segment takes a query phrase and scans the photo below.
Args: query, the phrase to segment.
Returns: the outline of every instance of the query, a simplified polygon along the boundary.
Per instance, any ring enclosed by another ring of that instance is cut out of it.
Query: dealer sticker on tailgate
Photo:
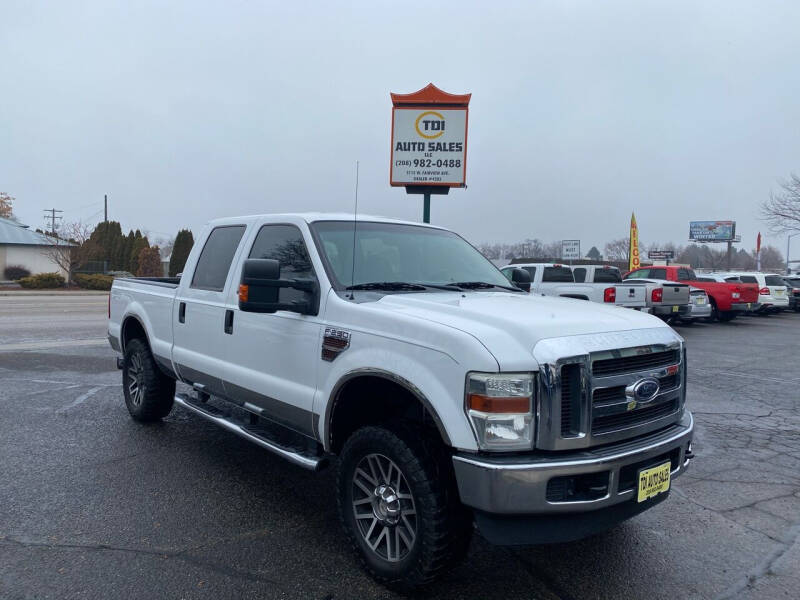
[[[639,478],[637,502],[642,502],[661,493],[668,491],[670,486],[671,463],[667,462],[658,466],[643,470],[639,472]]]

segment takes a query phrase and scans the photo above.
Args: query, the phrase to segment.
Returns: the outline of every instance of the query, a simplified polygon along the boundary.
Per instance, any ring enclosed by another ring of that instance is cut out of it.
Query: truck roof
[[[251,222],[266,219],[273,221],[278,220],[294,223],[302,222],[309,223],[320,221],[332,221],[353,222],[354,218],[358,222],[377,222],[421,226],[439,229],[445,228],[419,222],[400,220],[381,216],[347,213],[301,212],[299,213],[268,213],[228,217],[211,220],[208,224],[214,226]]]

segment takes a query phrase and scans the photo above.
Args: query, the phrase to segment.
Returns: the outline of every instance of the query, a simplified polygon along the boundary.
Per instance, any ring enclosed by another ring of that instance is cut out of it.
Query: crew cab
[[[528,294],[519,289],[531,281],[527,271],[514,270],[511,284],[487,259],[456,233],[437,227],[365,216],[314,214],[242,216],[211,221],[192,249],[180,279],[115,279],[110,293],[108,335],[122,371],[123,397],[132,419],[144,423],[165,419],[175,405],[306,469],[319,470],[337,455],[336,495],[344,533],[368,572],[384,585],[408,589],[428,583],[465,554],[474,525],[490,543],[529,544],[573,540],[602,531],[667,499],[672,479],[683,473],[692,457],[693,418],[686,406],[686,354],[682,337],[652,315],[607,306]],[[184,436],[199,420],[180,418],[157,430],[160,435]],[[196,448],[192,452],[218,452],[218,447]],[[263,460],[256,451],[248,459]]]
[[[712,318],[721,321],[730,321],[740,314],[756,310],[759,303],[758,286],[750,284],[731,282],[719,282],[705,281],[703,277],[699,278],[690,267],[675,265],[644,267],[633,270],[626,275],[626,279],[634,278],[663,280],[684,283],[706,291],[712,306]]]
[[[503,267],[502,272],[510,281],[515,269],[523,269],[531,275],[530,291],[538,294],[585,300],[636,309],[645,309],[645,291],[635,286],[622,286],[618,268],[601,266],[596,268],[592,265],[590,270],[573,272],[573,268],[567,265],[552,263],[522,263]]]

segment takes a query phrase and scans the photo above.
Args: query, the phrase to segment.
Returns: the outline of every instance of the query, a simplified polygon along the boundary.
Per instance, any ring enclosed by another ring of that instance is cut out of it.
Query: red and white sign
[[[471,94],[461,95],[448,94],[430,84],[421,90],[412,94],[391,94],[393,103],[392,120],[390,186],[438,186],[461,187],[465,186],[468,115],[468,105]]]

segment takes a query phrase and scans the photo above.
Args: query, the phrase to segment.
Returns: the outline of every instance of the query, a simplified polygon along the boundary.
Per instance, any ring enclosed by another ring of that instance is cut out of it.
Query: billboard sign
[[[689,238],[692,241],[707,242],[714,242],[733,241],[735,237],[735,221],[694,221],[689,223]]]
[[[581,258],[580,244],[580,240],[562,240],[561,245],[561,259],[573,260]]]
[[[390,186],[432,186],[465,187],[468,114],[470,94],[460,95],[448,94],[430,84],[425,88],[412,94],[393,94],[390,181]]]
[[[648,258],[652,260],[674,260],[675,255],[674,251],[670,250],[652,250],[648,252]]]

